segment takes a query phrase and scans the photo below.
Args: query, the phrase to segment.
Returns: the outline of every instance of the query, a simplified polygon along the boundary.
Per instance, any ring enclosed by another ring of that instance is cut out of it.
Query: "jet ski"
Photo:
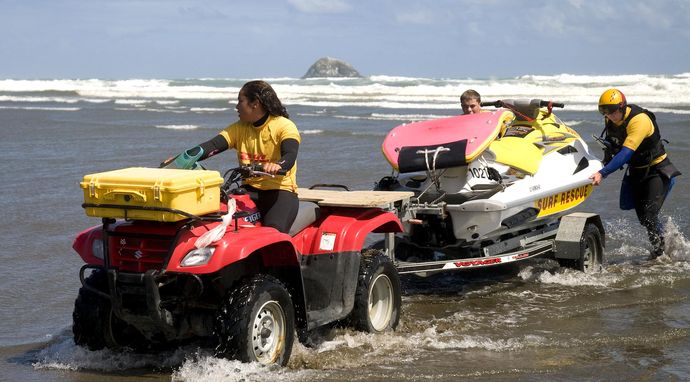
[[[382,145],[383,154],[394,170],[392,175],[382,178],[375,187],[379,190],[412,191],[414,196],[403,212],[405,231],[402,241],[415,249],[402,255],[400,250],[395,253],[404,260],[413,253],[415,258],[422,257],[426,260],[445,258],[472,258],[490,255],[519,246],[518,239],[529,233],[556,232],[547,227],[557,226],[559,219],[586,200],[593,190],[589,177],[602,167],[602,162],[593,154],[582,137],[553,113],[553,108],[562,108],[564,104],[538,99],[507,99],[498,101],[482,103],[482,107],[494,106],[492,110],[479,113],[405,124],[394,128],[386,136]],[[481,250],[488,247],[494,248],[491,253]]]

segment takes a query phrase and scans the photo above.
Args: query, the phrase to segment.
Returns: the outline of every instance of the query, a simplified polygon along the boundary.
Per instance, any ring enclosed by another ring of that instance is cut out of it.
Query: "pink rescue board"
[[[394,169],[398,170],[398,158],[400,149],[404,147],[440,145],[467,139],[467,144],[465,154],[466,162],[470,162],[480,155],[497,136],[503,127],[514,119],[513,113],[503,110],[479,113],[425,121],[406,124],[395,127],[388,133],[382,145],[382,152]]]

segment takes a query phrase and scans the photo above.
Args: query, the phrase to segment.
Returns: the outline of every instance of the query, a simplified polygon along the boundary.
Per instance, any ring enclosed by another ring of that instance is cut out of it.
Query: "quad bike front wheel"
[[[372,250],[363,251],[361,259],[354,307],[350,317],[351,322],[355,329],[372,333],[378,333],[395,329],[399,322],[401,306],[401,292],[399,276],[390,259],[381,250]]]
[[[257,275],[241,283],[227,295],[218,312],[215,322],[215,333],[218,343],[216,350],[218,355],[226,358],[235,359],[245,362],[258,362],[264,364],[277,364],[285,366],[289,359],[294,339],[294,307],[289,293],[283,284],[272,276],[264,275]]]
[[[73,313],[73,324],[72,329],[75,345],[84,346],[93,351],[107,348],[113,350],[120,350],[126,348],[138,351],[145,350],[148,345],[143,335],[131,326],[117,317],[113,312],[110,300],[85,287],[79,289]],[[94,271],[84,282],[90,287],[105,292],[107,287],[107,281],[105,273],[101,271]]]

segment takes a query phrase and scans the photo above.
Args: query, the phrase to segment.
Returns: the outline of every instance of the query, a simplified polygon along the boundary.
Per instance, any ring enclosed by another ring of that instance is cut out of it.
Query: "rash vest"
[[[627,128],[629,123],[632,118],[641,113],[645,113],[650,119],[654,128],[652,135],[643,139],[630,160],[629,165],[633,167],[643,167],[651,165],[653,160],[665,154],[665,150],[661,138],[660,131],[653,113],[636,105],[629,104],[631,111],[620,126],[616,126],[609,120],[606,121],[606,140],[612,144],[613,153],[619,152],[622,148],[627,136]]]

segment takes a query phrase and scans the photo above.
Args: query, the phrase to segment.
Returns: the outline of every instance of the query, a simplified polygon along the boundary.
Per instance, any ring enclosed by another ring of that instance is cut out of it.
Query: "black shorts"
[[[299,207],[299,200],[297,194],[293,192],[282,190],[260,190],[244,184],[243,188],[247,189],[252,200],[255,202],[260,213],[263,226],[272,227],[283,233],[288,233],[292,224],[296,218]]]

